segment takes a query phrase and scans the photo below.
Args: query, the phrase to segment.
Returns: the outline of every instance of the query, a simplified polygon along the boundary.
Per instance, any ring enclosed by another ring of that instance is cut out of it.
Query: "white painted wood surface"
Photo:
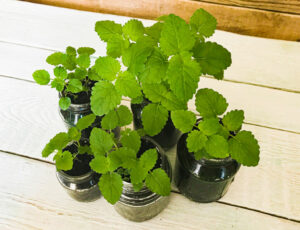
[[[11,153],[0,152],[0,229],[94,229],[171,229],[300,229],[300,213],[300,125],[299,120],[300,110],[300,70],[299,66],[300,56],[300,43],[255,38],[217,31],[214,39],[229,48],[233,55],[233,65],[227,72],[226,81],[218,81],[206,78],[201,78],[200,87],[211,87],[224,94],[232,108],[245,108],[247,125],[243,127],[253,132],[259,140],[261,147],[261,157],[260,166],[253,168],[242,167],[227,194],[220,202],[208,204],[198,204],[190,201],[178,194],[173,193],[169,207],[160,215],[152,220],[139,224],[126,221],[116,214],[112,207],[102,199],[94,203],[84,204],[73,201],[67,196],[59,185],[54,175],[55,169],[53,165],[41,162],[40,159],[51,162],[51,158],[42,159],[40,152],[46,142],[56,133],[65,129],[58,112],[56,90],[40,86],[32,82],[31,73],[38,68],[52,68],[45,64],[45,58],[54,50],[62,50],[68,45],[78,46],[87,45],[97,47],[97,55],[104,55],[105,48],[93,30],[94,21],[108,19],[123,23],[129,18],[124,17],[91,13],[14,1],[0,0],[0,120],[0,150]],[[175,149],[168,153],[173,165],[175,160]],[[154,22],[147,20],[142,20],[148,25]]]

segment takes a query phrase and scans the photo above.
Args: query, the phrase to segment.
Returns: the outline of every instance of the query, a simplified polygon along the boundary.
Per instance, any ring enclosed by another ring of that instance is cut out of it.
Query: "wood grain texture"
[[[212,3],[223,4],[231,6],[237,6],[251,8],[265,10],[266,10],[289,13],[300,14],[300,2],[297,0],[264,0],[266,1],[258,0],[196,0],[194,1],[208,2]]]
[[[76,47],[83,46],[92,46],[97,50],[96,55],[105,55],[105,44],[101,42],[94,30],[94,25],[97,20],[112,20],[123,24],[131,18],[112,15],[101,14],[67,9],[23,2],[8,1],[0,0],[0,27],[2,32],[0,34],[0,41],[7,41],[32,46],[42,47],[47,49],[58,50],[64,50],[66,46],[71,45]],[[300,70],[299,66],[300,60],[300,43],[243,36],[231,33],[220,31],[216,31],[211,40],[215,41],[221,44],[231,51],[233,63],[231,67],[225,71],[225,79],[233,81],[237,81],[245,83],[256,84],[288,90],[300,92]],[[26,70],[38,68],[44,63],[45,58],[50,52],[41,51],[40,55],[37,50],[24,48],[0,43],[1,47],[5,52],[0,52],[2,63],[1,68],[10,69],[11,74],[14,71],[22,73],[24,65],[20,68],[12,68],[9,62],[24,61],[28,66]],[[155,21],[142,20],[146,27],[150,25]]]
[[[286,132],[269,129],[250,125],[244,125],[244,129],[250,130],[255,134],[261,145],[261,161],[259,166],[254,168],[242,168],[238,174],[235,182],[224,199],[228,203],[239,205],[274,214],[298,220],[300,220],[300,208],[298,204],[300,201],[300,177],[299,173],[300,161],[299,155],[300,149],[300,135]],[[52,162],[52,157],[45,159],[41,157],[41,151],[45,144],[58,132],[67,130],[66,129],[58,113],[57,96],[56,91],[47,87],[40,86],[33,83],[4,78],[0,78],[0,103],[2,107],[0,114],[0,118],[2,122],[0,129],[0,150],[12,152],[21,155]],[[174,169],[176,149],[174,148],[168,154]],[[128,105],[128,101],[123,101],[123,104]]]
[[[3,229],[168,229],[176,227],[176,229],[241,229],[250,230],[259,229],[290,230],[298,229],[300,224],[290,221],[244,209],[230,206],[218,203],[202,204],[192,202],[178,194],[171,194],[171,198],[170,203],[164,211],[156,217],[148,221],[141,223],[136,223],[128,221],[119,216],[113,208],[102,198],[94,202],[86,203],[76,202],[70,198],[59,184],[55,176],[55,166],[20,157],[7,154],[0,152],[0,172],[2,176],[0,182],[0,228]]]
[[[40,3],[77,9],[98,12],[137,17],[153,19],[163,15],[173,13],[178,15],[188,21],[193,12],[199,8],[203,8],[215,16],[218,21],[218,29],[229,31],[241,34],[264,37],[296,41],[300,39],[300,15],[296,15],[259,10],[240,7],[235,7],[204,2],[185,0],[116,0],[112,1],[102,0],[27,0],[31,2]]]

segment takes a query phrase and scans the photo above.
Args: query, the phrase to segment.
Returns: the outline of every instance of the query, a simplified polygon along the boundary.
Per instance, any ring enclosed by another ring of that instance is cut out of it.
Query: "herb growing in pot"
[[[59,101],[60,113],[68,128],[76,125],[76,122],[82,117],[91,113],[90,106],[91,89],[95,83],[100,78],[91,66],[91,56],[96,51],[92,48],[88,47],[81,47],[76,50],[76,49],[70,46],[66,48],[66,52],[55,52],[47,57],[46,62],[51,65],[55,66],[53,70],[54,78],[51,79],[48,71],[44,70],[37,70],[33,73],[33,77],[36,82],[41,85],[47,85],[50,83],[51,87],[56,89],[59,93]]]
[[[188,25],[182,18],[172,14],[160,17],[158,22],[149,27],[144,27],[142,23],[135,19],[130,20],[123,26],[111,21],[100,21],[96,23],[95,30],[98,34],[101,40],[107,43],[107,55],[116,58],[121,57],[123,64],[127,67],[127,71],[133,76],[142,90],[142,95],[130,96],[131,100],[131,106],[134,116],[134,127],[137,129],[143,128],[148,135],[153,137],[164,149],[168,149],[176,143],[180,133],[175,127],[170,117],[170,111],[181,110],[187,110],[187,103],[194,95],[198,87],[198,83],[201,75],[205,74],[213,76],[217,79],[223,79],[224,70],[231,65],[231,56],[229,52],[220,45],[214,42],[205,41],[205,39],[213,35],[217,24],[216,19],[203,9],[198,9],[193,14]]]
[[[63,187],[69,194],[73,198],[79,201],[92,201],[100,197],[100,192],[97,185],[100,175],[91,170],[89,164],[93,157],[88,139],[82,138],[82,134],[84,130],[90,127],[97,117],[93,114],[89,114],[79,120],[75,127],[71,127],[67,132],[61,132],[54,136],[45,147],[42,152],[42,157],[47,157],[54,153],[54,159],[57,171],[56,173],[58,180]]]
[[[90,137],[90,144],[94,157],[90,164],[91,168],[96,172],[102,175],[99,181],[99,188],[103,196],[109,203],[113,204],[118,213],[130,220],[135,221],[143,221],[152,218],[165,208],[169,200],[168,196],[171,190],[170,177],[171,179],[171,168],[168,160],[159,146],[154,141],[149,138],[143,137],[141,138],[138,132],[128,129],[121,131],[120,144],[106,131],[114,129],[117,126],[122,126],[132,122],[132,115],[126,106],[121,105],[116,110],[112,110],[102,119],[102,129],[98,128],[93,128]]]
[[[178,142],[177,147],[177,156],[175,170],[175,182],[179,190],[188,198],[200,202],[210,202],[218,200],[226,193],[229,186],[234,179],[234,177],[241,165],[248,166],[256,166],[259,161],[259,154],[260,152],[258,142],[250,131],[241,130],[242,125],[244,118],[244,112],[241,110],[233,110],[226,113],[223,117],[219,117],[227,110],[228,104],[223,96],[217,92],[207,88],[198,90],[195,101],[196,109],[202,118],[197,121],[195,112],[179,110],[177,111],[172,111],[171,116],[176,128],[180,130],[184,133]]]

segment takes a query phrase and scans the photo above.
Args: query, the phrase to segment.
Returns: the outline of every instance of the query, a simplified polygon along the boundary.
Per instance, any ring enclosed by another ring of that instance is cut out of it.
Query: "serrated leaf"
[[[160,45],[161,48],[164,53],[169,56],[172,55],[177,54],[184,51],[188,51],[191,50],[194,45],[195,41],[192,35],[188,24],[181,18],[172,14],[170,14],[166,19],[163,27],[161,32]]]
[[[220,72],[228,68],[231,64],[231,55],[229,51],[220,45],[216,43],[212,42],[208,42],[202,43],[204,42],[200,43],[197,43],[193,49],[193,54],[194,58],[198,61],[202,69],[203,74],[216,75],[218,79],[219,77],[220,79],[219,73],[220,75]]]
[[[99,183],[99,188],[103,196],[109,203],[114,204],[120,199],[122,193],[123,187],[123,182],[121,176],[118,174],[113,172],[111,173],[105,174],[101,176]]]
[[[91,55],[95,53],[95,49],[88,47],[81,47],[77,49],[77,51],[79,55],[86,54],[90,56]]]
[[[89,145],[82,145],[84,146],[79,146],[78,149],[78,154],[88,154],[92,155],[92,151]]]
[[[144,71],[141,74],[140,78],[142,83],[160,83],[165,77],[168,66],[168,60],[167,56],[164,55],[159,48],[155,47],[155,48],[152,53],[149,57],[146,63]]]
[[[143,188],[144,184],[145,183],[140,183],[138,184],[132,184],[133,186],[134,191],[137,192],[138,192]]]
[[[70,55],[66,55],[65,60],[64,58],[63,63],[61,63],[66,69],[70,70],[74,70],[76,67],[76,56]]]
[[[82,68],[84,68],[84,69],[89,67],[90,65],[90,56],[86,53],[82,53],[84,54],[80,54],[78,58],[76,60],[76,64]]]
[[[59,107],[63,110],[67,110],[71,104],[71,99],[68,97],[61,97],[59,101]]]
[[[51,84],[51,88],[55,88],[56,90],[60,92],[63,91],[65,82],[63,79],[59,78],[56,78],[52,80]]]
[[[209,155],[205,149],[206,148],[202,148],[202,149],[196,152],[194,152],[194,156],[196,160],[199,160],[203,158],[207,159],[211,159],[213,157]]]
[[[146,170],[140,162],[139,160],[136,165],[130,170],[130,177],[131,183],[136,184],[142,183],[145,179],[148,174],[148,170]]]
[[[219,135],[213,135],[209,137],[208,136],[208,141],[206,142],[205,149],[210,156],[217,158],[225,158],[229,156],[228,145],[228,144],[227,140],[223,137]]]
[[[74,47],[70,46],[69,45],[66,49],[66,53],[67,55],[71,55],[76,56],[77,55],[76,50]]]
[[[118,117],[118,124],[119,126],[123,126],[128,125],[132,123],[133,117],[131,111],[128,109],[129,108],[123,105],[121,105],[117,108],[116,112]]]
[[[116,34],[122,34],[122,27],[121,25],[116,23],[112,21],[107,20],[105,21],[100,21],[96,22],[95,26],[95,30],[98,34],[101,40],[105,41],[106,42],[112,37]]]
[[[206,37],[207,38],[213,35],[217,25],[217,21],[213,16],[203,9],[197,9],[193,14],[190,20],[190,24],[192,28],[192,30],[202,37]]]
[[[111,110],[115,108],[120,104],[121,100],[121,96],[115,88],[115,87],[112,83],[103,81],[98,81],[92,89],[91,104],[91,109],[95,115],[101,116],[108,113]]]
[[[82,82],[80,80],[76,79],[70,79],[67,86],[67,91],[74,93],[77,93],[82,91],[83,89]]]
[[[182,100],[187,101],[192,98],[197,89],[201,71],[199,64],[196,61],[192,60],[190,55],[186,54],[184,55],[176,55],[171,58],[169,66],[167,72],[167,78],[171,89],[176,96]]]
[[[116,78],[117,73],[119,72],[121,67],[119,62],[115,59],[109,56],[105,56],[107,57],[99,57],[96,61],[94,67],[98,75],[99,75],[104,79],[111,81],[115,80]]]
[[[196,99],[195,101],[196,109],[200,114],[202,117],[206,118],[211,117],[215,117],[219,115],[222,115],[226,110],[228,106],[228,104],[223,96],[217,92],[211,89],[205,88],[204,89],[200,89],[196,94]]]
[[[69,138],[68,134],[64,132],[59,132],[61,133],[56,134],[49,142],[45,147],[42,152],[42,156],[44,157],[48,157],[54,150],[62,150],[69,142]]]
[[[80,68],[76,68],[74,74],[74,78],[79,79],[77,80],[82,80],[86,78],[87,74],[87,70],[85,69]]]
[[[122,166],[124,168],[129,169],[134,168],[137,162],[136,153],[133,149],[125,147],[120,147],[114,151],[110,153],[109,153],[108,157],[110,164],[110,170],[112,171]]]
[[[66,79],[67,77],[67,73],[66,69],[62,66],[56,66],[53,71],[55,76],[61,79]]]
[[[140,164],[141,164],[144,169],[144,170],[149,171],[154,167],[156,163],[158,158],[158,154],[156,149],[149,149],[145,151],[139,159]]]
[[[67,57],[67,55],[61,52],[56,52],[52,54],[47,57],[46,62],[51,65],[60,65],[60,64],[64,65],[66,61]]]
[[[101,78],[97,73],[95,69],[96,68],[91,67],[93,68],[89,68],[88,71],[87,75],[88,73],[88,78],[93,81],[97,81],[101,80]]]
[[[115,83],[116,90],[121,94],[124,96],[131,97],[129,98],[134,98],[142,96],[141,89],[140,85],[139,84],[135,78],[130,72],[126,71],[121,73],[120,73]]]
[[[227,129],[231,131],[236,131],[240,129],[242,125],[244,118],[244,111],[242,110],[234,110],[225,114],[225,115],[222,120],[222,122]]]
[[[192,130],[188,135],[187,140],[186,138],[187,145],[189,152],[196,152],[201,150],[205,145],[207,141],[207,137],[200,131],[196,130]]]
[[[134,19],[132,19],[125,23],[125,24],[122,29],[124,34],[129,37],[132,41],[137,41],[140,37],[144,36],[144,27],[141,21]]]
[[[159,41],[161,35],[161,31],[163,27],[163,23],[159,22],[156,23],[152,25],[153,26],[147,27],[145,29],[145,33],[156,40],[157,41]]]
[[[143,96],[139,96],[139,97],[134,98],[131,100],[131,104],[141,104],[143,102],[144,98]]]
[[[50,81],[50,74],[45,70],[36,70],[32,75],[34,80],[36,80],[34,81],[41,85],[47,85]]]
[[[156,169],[152,172],[147,175],[145,182],[147,187],[153,192],[162,196],[166,196],[170,195],[171,189],[171,184],[170,179],[166,173],[163,169],[159,168],[160,169]]]
[[[114,141],[110,134],[98,128],[93,128],[93,129],[90,136],[90,145],[93,152],[95,156],[99,155],[103,155],[110,151],[114,144]]]
[[[142,115],[142,123],[145,131],[148,135],[153,136],[157,134],[162,130],[166,123],[168,119],[168,111],[162,106],[158,104],[148,104],[143,108]]]
[[[85,116],[79,119],[76,125],[76,128],[80,130],[83,130],[87,128],[93,124],[96,118],[96,116],[95,115],[91,113],[91,114]]]
[[[164,107],[168,110],[170,111],[179,110],[186,110],[187,108],[187,103],[177,98],[173,93],[169,91],[165,96],[165,97],[161,102]]]
[[[75,127],[71,127],[68,131],[68,135],[70,140],[77,141],[79,141],[81,137],[81,132]]]
[[[108,172],[109,171],[108,164],[108,160],[105,156],[101,155],[97,155],[94,159],[93,158],[89,164],[92,170],[100,174],[104,174]]]
[[[71,170],[73,166],[73,157],[71,153],[72,152],[66,151],[62,152],[59,152],[55,155],[53,159],[55,162],[57,170],[65,170],[63,171]]]
[[[171,118],[173,123],[175,127],[181,131],[181,132],[186,133],[191,131],[196,122],[196,115],[192,112],[190,111],[179,110],[175,111],[172,111],[171,114]]]
[[[135,130],[128,132],[123,132],[120,139],[122,146],[127,147],[134,150],[136,152],[138,152],[140,148],[141,144],[141,142],[139,134]]]
[[[130,111],[126,106],[122,105],[115,110],[110,111],[109,113],[104,116],[101,122],[102,129],[103,128],[107,130],[111,130],[117,127],[118,126],[122,127],[123,126],[131,124],[133,117],[132,119],[132,115]]]
[[[240,131],[236,136],[232,137],[229,141],[229,152],[232,158],[236,160],[243,165],[248,166],[255,166],[258,164],[259,160],[260,146],[259,148],[258,142],[250,131]]]
[[[107,55],[113,57],[113,58],[117,58],[121,56],[125,49],[129,47],[129,43],[128,39],[124,39],[122,35],[116,34],[109,39],[107,43],[106,52]]]
[[[198,127],[205,135],[210,136],[215,134],[219,132],[221,128],[221,124],[219,122],[219,118],[215,118],[214,117],[210,118],[207,118],[201,121],[198,125]]]

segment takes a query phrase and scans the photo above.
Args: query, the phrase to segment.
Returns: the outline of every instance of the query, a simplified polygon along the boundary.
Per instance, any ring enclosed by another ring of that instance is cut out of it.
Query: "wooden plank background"
[[[271,11],[273,9],[270,5],[268,8],[263,6],[275,0],[263,1],[260,7],[252,8],[247,8],[255,3],[255,1],[240,1],[237,3],[234,1],[224,0],[221,2],[229,5],[215,4],[218,0],[213,0],[213,3],[209,1],[175,0],[115,0],[111,1],[103,0],[27,0],[27,1],[52,5],[83,10],[121,15],[143,18],[154,19],[162,15],[172,13],[179,15],[188,21],[192,13],[199,8],[203,8],[213,14],[218,19],[218,29],[229,31],[241,34],[270,38],[298,41],[300,40],[300,14],[290,14]],[[274,4],[278,8],[284,2],[287,7],[297,1],[287,0],[289,1],[280,0],[280,3]],[[242,5],[247,7],[235,6],[240,2],[246,2]],[[297,8],[299,4],[291,8]]]

